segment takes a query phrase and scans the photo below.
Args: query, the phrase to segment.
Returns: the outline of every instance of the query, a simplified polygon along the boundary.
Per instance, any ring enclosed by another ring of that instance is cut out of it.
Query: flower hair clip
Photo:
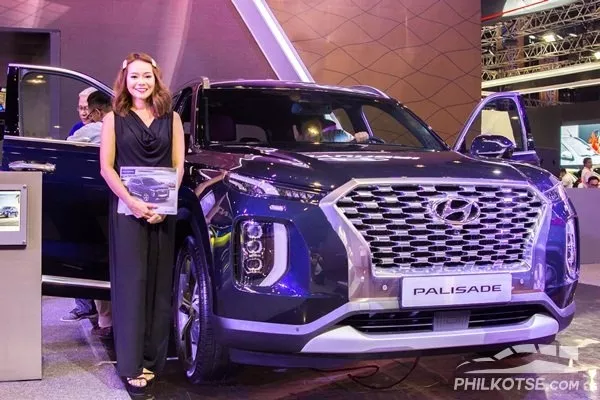
[[[124,59],[122,64],[122,68],[124,71],[127,67],[129,63],[128,63],[127,59]],[[155,68],[157,68],[157,64],[155,60],[152,57],[151,60],[151,65]]]

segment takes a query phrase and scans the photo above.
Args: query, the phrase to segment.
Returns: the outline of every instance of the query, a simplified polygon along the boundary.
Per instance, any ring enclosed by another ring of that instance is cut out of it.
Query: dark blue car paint
[[[353,178],[426,177],[477,179],[527,181],[544,191],[551,188],[552,183],[547,172],[524,165],[493,161],[485,161],[450,151],[421,151],[382,145],[350,144],[311,144],[279,145],[274,152],[259,145],[211,146],[196,149],[186,157],[186,174],[179,196],[178,242],[184,234],[192,233],[204,247],[211,275],[214,298],[214,311],[217,316],[245,320],[299,325],[309,323],[348,302],[348,268],[345,248],[317,205],[282,199],[249,197],[220,182],[211,187],[217,202],[222,201],[219,216],[207,223],[198,202],[207,191],[200,193],[193,192],[206,178],[199,173],[203,170],[233,170],[237,173],[295,187],[300,187],[329,192]],[[42,254],[43,274],[99,280],[108,280],[107,233],[108,189],[99,174],[98,147],[54,141],[13,139],[5,137],[2,170],[7,170],[10,162],[24,159],[55,164],[57,173],[44,174],[43,199],[43,241]],[[289,231],[289,266],[283,278],[272,287],[249,290],[240,287],[235,283],[232,246],[235,240],[235,225],[240,220],[259,217],[284,221]],[[573,284],[564,284],[564,232],[567,215],[561,205],[555,205],[547,249],[547,264],[552,273],[547,274],[546,292],[563,307],[572,300]],[[8,132],[14,134],[17,120],[16,83],[8,94],[7,109],[11,114]],[[230,234],[229,239],[211,251],[209,230],[220,236]],[[232,334],[226,340],[249,349],[251,338],[241,339]],[[311,258],[322,258],[323,271],[317,274],[311,266]],[[271,205],[283,205],[285,212],[271,210]],[[261,83],[256,85],[279,87],[279,83]],[[18,70],[8,74],[14,83]],[[252,84],[248,83],[242,90],[251,90]],[[255,346],[265,350],[265,342]],[[307,338],[297,338],[298,345]],[[66,290],[63,295],[69,296],[73,293]],[[271,347],[277,349],[277,344],[272,342]]]

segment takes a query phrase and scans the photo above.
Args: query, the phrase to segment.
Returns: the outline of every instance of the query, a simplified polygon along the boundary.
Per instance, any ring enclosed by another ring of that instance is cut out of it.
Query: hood
[[[474,159],[452,151],[433,151],[409,149],[396,146],[353,144],[308,144],[301,146],[295,143],[292,151],[285,149],[243,145],[218,146],[218,155],[211,151],[215,158],[228,161],[221,168],[245,175],[296,186],[333,189],[347,182],[353,178],[398,178],[405,177],[416,178],[420,177],[427,178],[435,177],[444,178],[528,181],[527,175],[505,162]],[[192,163],[195,158],[204,162],[209,154],[200,153],[187,158]]]

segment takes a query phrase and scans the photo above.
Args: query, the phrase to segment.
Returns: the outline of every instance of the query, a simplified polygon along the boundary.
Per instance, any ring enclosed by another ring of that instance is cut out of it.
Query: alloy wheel
[[[195,361],[199,339],[200,328],[199,315],[199,289],[191,256],[188,254],[185,258],[179,276],[179,288],[177,302],[178,308],[176,329],[180,358],[183,362],[188,376],[194,373]]]

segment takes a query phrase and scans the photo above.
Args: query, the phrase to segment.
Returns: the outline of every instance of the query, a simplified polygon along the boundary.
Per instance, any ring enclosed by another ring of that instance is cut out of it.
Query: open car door
[[[522,98],[518,93],[508,92],[490,94],[479,103],[470,116],[458,137],[453,149],[462,153],[480,157],[506,159],[538,165],[540,161],[535,149],[534,143]]]
[[[66,140],[80,121],[78,110],[79,92],[91,87],[112,96],[112,90],[97,80],[74,71],[54,67],[18,64],[9,64],[7,82],[4,138],[3,143],[2,169],[6,171],[39,171],[43,172],[42,239],[42,280],[49,293],[53,284],[59,285],[60,277],[70,277],[74,283],[80,280],[81,286],[96,288],[95,282],[108,281],[107,221],[109,189],[100,175],[99,154],[99,144]]]

